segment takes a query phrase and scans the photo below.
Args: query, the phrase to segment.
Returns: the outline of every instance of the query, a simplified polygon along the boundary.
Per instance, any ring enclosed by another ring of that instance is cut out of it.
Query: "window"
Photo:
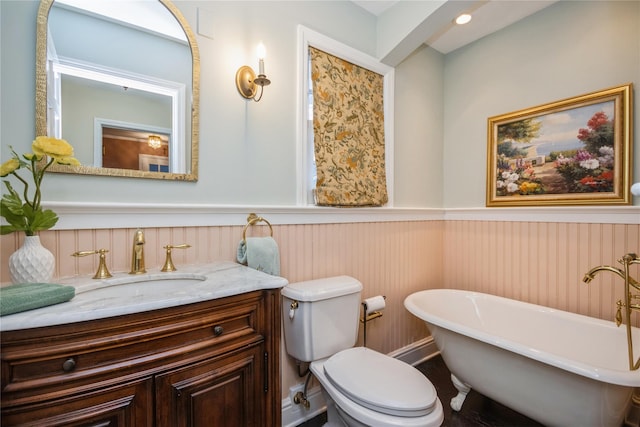
[[[393,202],[393,86],[394,69],[381,63],[374,58],[304,27],[299,26],[299,63],[300,89],[299,104],[298,185],[298,204],[303,205],[314,204],[314,190],[316,186],[316,170],[314,162],[313,105],[313,89],[311,79],[311,65],[309,51],[309,46],[382,76],[384,105],[385,165],[386,186],[388,190],[388,199],[387,206],[392,206]]]

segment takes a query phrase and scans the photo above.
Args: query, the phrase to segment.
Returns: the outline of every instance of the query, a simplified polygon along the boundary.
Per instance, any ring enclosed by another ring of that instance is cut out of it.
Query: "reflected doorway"
[[[102,126],[102,167],[157,172],[169,172],[169,139],[170,135],[166,134]]]

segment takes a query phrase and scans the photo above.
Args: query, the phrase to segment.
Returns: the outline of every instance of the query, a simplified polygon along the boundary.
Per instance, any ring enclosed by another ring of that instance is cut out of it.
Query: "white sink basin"
[[[178,274],[174,273],[169,274],[157,274],[131,275],[107,279],[99,282],[76,287],[76,297],[87,297],[91,299],[128,298],[145,297],[145,299],[164,299],[169,296],[175,296],[185,292],[185,287],[196,285],[207,280],[207,276],[189,273]]]
[[[162,272],[157,269],[150,269],[146,274],[132,275],[122,271],[107,279],[93,279],[89,276],[61,279],[60,284],[74,286],[76,290],[74,298],[64,303],[2,317],[0,324],[0,331],[16,330],[86,321],[196,303],[259,290],[280,288],[288,284],[285,278],[269,275],[231,261],[222,261],[205,264],[181,266],[180,271]]]

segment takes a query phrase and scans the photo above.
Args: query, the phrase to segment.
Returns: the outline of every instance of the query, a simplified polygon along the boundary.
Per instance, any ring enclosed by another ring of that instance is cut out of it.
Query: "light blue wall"
[[[396,67],[395,103],[395,207],[442,207],[443,199],[442,189],[443,181],[443,147],[442,143],[444,135],[443,124],[444,80],[444,55],[424,45],[410,55]]]
[[[45,199],[51,201],[102,201],[164,203],[195,203],[229,205],[296,205],[297,74],[297,25],[301,24],[371,55],[375,54],[376,18],[348,1],[261,2],[177,1],[177,5],[196,34],[201,58],[200,114],[200,157],[199,182],[191,183],[119,178],[49,174],[44,183]],[[10,143],[20,152],[27,151],[34,136],[34,122],[35,38],[38,1],[2,1],[0,3],[1,27],[1,83],[2,157],[7,157],[7,147]],[[272,81],[260,102],[247,101],[238,94],[234,83],[236,70],[244,63],[256,68],[255,47],[261,40],[267,48],[266,72]],[[214,36],[205,38],[197,32]]]
[[[395,205],[405,207],[480,207],[485,205],[486,148],[486,122],[488,117],[629,82],[640,84],[640,2],[596,2],[562,1],[526,19],[445,56],[423,46],[396,67],[395,108]],[[347,1],[228,2],[210,1],[179,1],[175,2],[196,33],[206,33],[214,38],[197,35],[201,58],[200,159],[200,180],[192,183],[52,174],[44,181],[46,201],[108,201],[158,203],[188,203],[292,206],[296,203],[296,138],[297,78],[296,27],[299,23],[371,55],[376,55],[376,18]],[[38,2],[1,0],[0,5],[1,31],[0,74],[0,130],[3,160],[11,143],[19,151],[27,151],[34,134],[35,22]],[[244,101],[238,94],[233,81],[237,68],[245,63],[256,68],[255,47],[261,40],[267,48],[266,72],[272,81],[260,103]],[[640,165],[640,149],[635,150],[635,163]],[[635,124],[638,129],[640,109],[635,110]]]
[[[635,83],[634,94],[640,84],[640,1],[561,1],[526,19],[447,55],[445,60],[444,147],[444,208],[484,206],[486,180],[487,118],[628,83]],[[640,148],[635,143],[635,182],[640,180]],[[635,109],[634,125],[636,132],[640,123],[640,109]],[[640,198],[635,198],[635,205],[640,204]]]

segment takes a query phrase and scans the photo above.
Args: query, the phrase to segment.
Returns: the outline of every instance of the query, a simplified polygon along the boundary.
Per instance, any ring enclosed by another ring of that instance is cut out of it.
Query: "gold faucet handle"
[[[100,252],[97,250],[93,250],[89,251],[81,251],[75,252],[70,256],[78,257],[82,257],[95,254],[97,254]],[[105,251],[109,252],[106,250],[105,250]]]
[[[617,306],[615,317],[615,322],[617,327],[619,327],[622,323],[622,308],[625,304],[620,300],[619,299],[616,303],[616,308]]]
[[[640,263],[640,258],[637,254],[633,253],[627,253],[617,260],[620,264],[633,264]]]
[[[99,254],[99,265],[93,279],[102,279],[112,277],[106,265],[106,253],[109,252],[107,249],[98,249],[100,250],[83,251],[79,251],[70,255],[77,257],[82,257],[95,254]]]
[[[192,246],[188,244],[181,244],[179,245],[167,245],[162,247],[166,250],[166,259],[163,268],[160,270],[163,272],[169,272],[177,270],[172,260],[172,249],[186,249]]]

